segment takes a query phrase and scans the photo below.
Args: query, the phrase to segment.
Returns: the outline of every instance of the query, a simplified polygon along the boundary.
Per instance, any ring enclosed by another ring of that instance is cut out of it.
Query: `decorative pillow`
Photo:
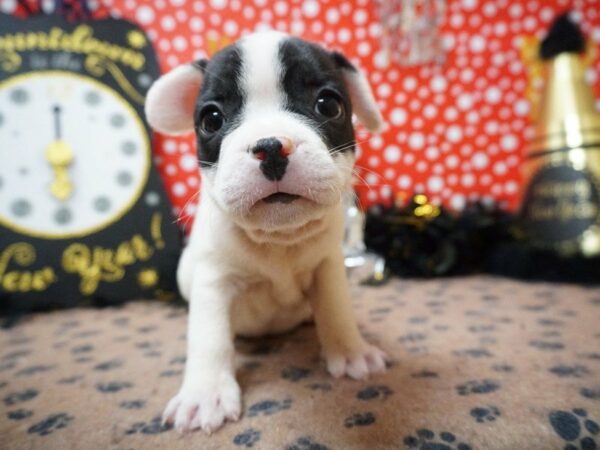
[[[68,21],[59,15],[40,15],[23,19],[0,14],[0,310],[24,310],[95,303],[114,303],[138,297],[174,297],[175,288],[175,269],[180,250],[180,237],[159,177],[152,164],[151,134],[142,114],[146,91],[159,74],[156,56],[145,33],[135,25],[124,20]]]

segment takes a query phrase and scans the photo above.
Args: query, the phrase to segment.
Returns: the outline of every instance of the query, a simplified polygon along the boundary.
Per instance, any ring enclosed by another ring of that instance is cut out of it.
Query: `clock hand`
[[[74,155],[70,145],[65,142],[62,138],[60,117],[61,109],[59,105],[55,105],[53,109],[55,134],[55,140],[48,145],[45,155],[47,160],[52,167],[55,177],[53,181],[50,185],[50,192],[58,199],[62,201],[66,200],[72,194],[73,186],[69,178],[68,171],[68,167],[73,163]]]

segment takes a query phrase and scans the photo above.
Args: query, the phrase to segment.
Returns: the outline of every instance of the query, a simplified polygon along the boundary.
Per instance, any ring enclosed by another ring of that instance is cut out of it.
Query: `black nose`
[[[274,137],[259,139],[251,150],[253,156],[261,161],[260,168],[265,177],[271,181],[280,181],[284,175],[289,161],[288,158],[289,153],[280,140]]]

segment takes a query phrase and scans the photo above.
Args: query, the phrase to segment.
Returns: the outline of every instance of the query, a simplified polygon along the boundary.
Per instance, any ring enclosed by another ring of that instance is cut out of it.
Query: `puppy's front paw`
[[[386,362],[389,358],[383,351],[374,346],[365,344],[365,346],[359,350],[346,354],[340,353],[342,352],[326,354],[325,357],[327,368],[330,374],[337,378],[347,375],[354,379],[364,379],[373,373],[385,372]]]
[[[232,375],[227,374],[216,379],[212,382],[200,384],[184,385],[176,396],[169,401],[162,417],[163,423],[172,424],[179,431],[190,431],[196,429],[202,429],[209,434],[221,427],[226,420],[235,421],[239,419],[241,411],[241,396],[239,386]]]

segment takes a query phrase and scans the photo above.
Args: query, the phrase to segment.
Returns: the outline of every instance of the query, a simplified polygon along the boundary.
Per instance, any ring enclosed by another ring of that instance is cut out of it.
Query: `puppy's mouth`
[[[262,199],[265,203],[273,204],[277,203],[288,204],[300,198],[300,196],[298,195],[281,192],[277,192],[266,197]]]

